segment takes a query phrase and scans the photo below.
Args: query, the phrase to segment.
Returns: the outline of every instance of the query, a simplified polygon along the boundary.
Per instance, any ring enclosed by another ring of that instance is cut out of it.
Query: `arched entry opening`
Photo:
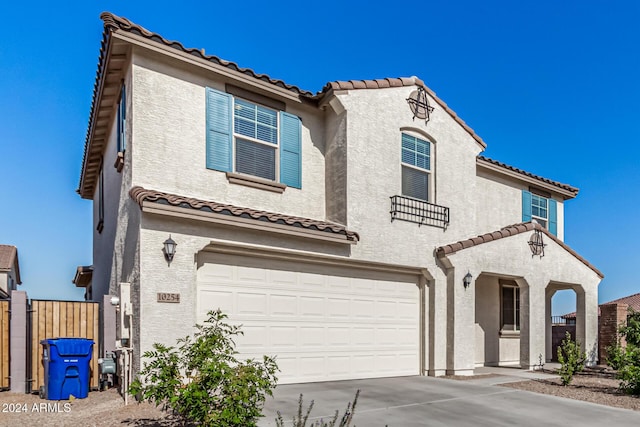
[[[570,333],[571,337],[581,343],[585,343],[584,324],[584,289],[579,285],[555,282],[550,282],[547,286],[545,292],[545,355],[546,362],[553,362],[557,361],[557,348],[565,337],[567,331]]]

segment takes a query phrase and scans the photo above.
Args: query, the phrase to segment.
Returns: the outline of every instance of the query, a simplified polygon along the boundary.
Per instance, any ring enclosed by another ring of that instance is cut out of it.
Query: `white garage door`
[[[224,264],[206,263],[198,269],[198,322],[204,321],[208,310],[221,308],[233,323],[242,324],[244,335],[237,342],[241,358],[261,358],[264,354],[276,356],[279,369],[279,383],[289,383],[412,375],[419,374],[419,310],[417,286],[413,283],[336,276],[315,272],[294,271]]]

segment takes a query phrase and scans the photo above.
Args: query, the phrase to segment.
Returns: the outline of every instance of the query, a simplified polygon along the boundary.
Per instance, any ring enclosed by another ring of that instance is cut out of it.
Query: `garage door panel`
[[[267,296],[263,293],[242,293],[240,292],[236,294],[237,298],[237,309],[234,314],[243,315],[248,315],[267,316]]]
[[[198,272],[198,307],[199,321],[204,320],[207,311],[220,307],[228,315],[231,324],[241,324],[245,335],[237,339],[239,357],[261,359],[263,355],[275,356],[280,370],[278,377],[280,383],[380,377],[418,374],[419,312],[417,285],[411,283],[384,281],[300,272],[261,269],[253,267],[206,264]]]
[[[285,317],[297,316],[298,311],[297,308],[297,297],[290,295],[272,294],[269,299],[270,305],[270,314],[274,316],[287,316]]]
[[[198,295],[199,301],[199,308],[200,306],[199,314],[202,318],[206,318],[206,315],[209,310],[215,310],[219,308],[228,315],[235,314],[234,303],[234,295],[232,291],[215,291],[206,289],[208,290],[201,290]]]

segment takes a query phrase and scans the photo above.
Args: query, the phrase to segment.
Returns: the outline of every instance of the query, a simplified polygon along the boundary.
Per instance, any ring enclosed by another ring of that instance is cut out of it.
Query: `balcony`
[[[424,201],[404,196],[396,195],[390,197],[391,201],[391,221],[398,220],[416,223],[420,226],[427,225],[442,228],[447,228],[450,220],[449,212],[449,208]]]

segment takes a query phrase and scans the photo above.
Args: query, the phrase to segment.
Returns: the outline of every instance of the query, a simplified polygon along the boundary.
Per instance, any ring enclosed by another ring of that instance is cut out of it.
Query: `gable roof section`
[[[15,267],[16,276],[16,280],[17,284],[21,284],[18,260],[17,249],[15,246],[9,245],[0,245],[0,271],[5,272],[9,272]]]
[[[523,170],[506,164],[483,156],[478,156],[476,161],[479,166],[487,167],[491,169],[514,174],[519,175],[524,178],[529,178],[546,186],[551,186],[550,188],[561,193],[567,198],[572,198],[577,196],[579,189],[570,185],[558,182]]]
[[[605,277],[599,270],[567,245],[539,224],[530,222],[520,223],[508,226],[496,231],[447,245],[436,248],[436,255],[440,258],[457,252],[464,249],[508,237],[535,230],[539,230],[556,243],[597,274],[601,278]]]
[[[389,78],[369,80],[359,80],[339,81],[329,82],[323,87],[322,91],[318,93],[318,97],[322,97],[332,93],[332,91],[344,90],[367,89],[378,89],[394,87],[413,86],[418,86],[424,88],[427,93],[435,100],[437,104],[457,122],[466,132],[470,134],[483,149],[486,149],[486,144],[478,134],[470,127],[442,100],[418,77],[411,77]]]
[[[276,225],[300,228],[312,231],[342,236],[348,241],[355,243],[359,240],[358,233],[348,230],[342,225],[335,223],[294,216],[241,207],[161,192],[136,186],[131,189],[129,193],[132,199],[136,201],[142,209],[145,202],[150,202],[188,209],[192,209],[220,216],[228,216],[264,222]]]

